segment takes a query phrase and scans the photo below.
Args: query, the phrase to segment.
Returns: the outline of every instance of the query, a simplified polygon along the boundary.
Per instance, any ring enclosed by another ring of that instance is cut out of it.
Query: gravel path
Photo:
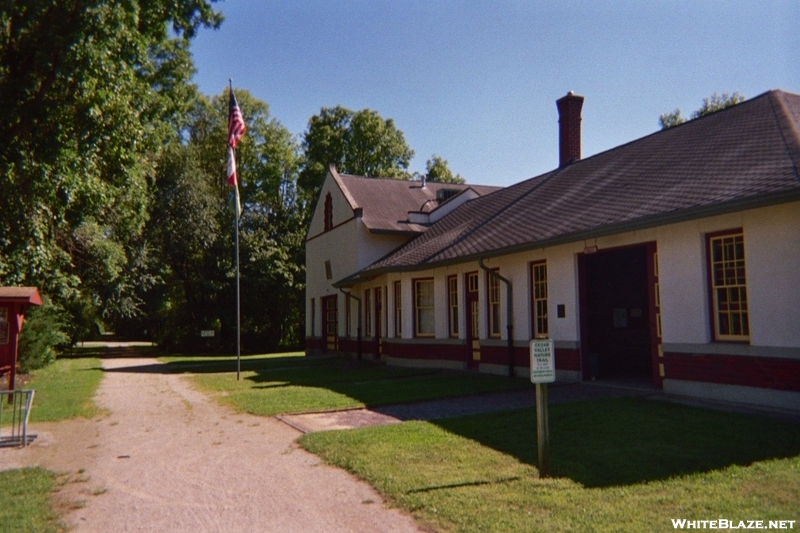
[[[317,457],[302,450],[293,442],[301,433],[276,419],[237,414],[210,401],[206,396],[190,387],[183,376],[160,373],[155,359],[122,358],[102,360],[106,373],[95,400],[108,414],[89,421],[78,420],[49,424],[31,424],[29,430],[40,436],[26,449],[0,449],[0,469],[37,465],[65,474],[67,482],[60,494],[67,522],[78,532],[300,532],[421,532],[411,517],[396,509],[388,509],[374,489],[341,470],[324,465]]]

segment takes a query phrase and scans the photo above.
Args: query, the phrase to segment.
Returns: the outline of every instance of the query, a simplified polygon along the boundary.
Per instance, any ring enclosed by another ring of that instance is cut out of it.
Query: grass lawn
[[[31,381],[19,388],[36,390],[29,420],[33,422],[58,421],[79,417],[91,418],[99,411],[93,401],[93,397],[102,377],[99,358],[81,356],[74,358],[61,358],[46,368],[34,371]],[[57,490],[56,474],[40,468],[28,468],[19,470],[0,471],[0,532],[52,532],[63,531],[51,500],[51,494]],[[3,423],[10,423],[10,410],[5,410]]]
[[[34,372],[32,381],[24,388],[35,389],[34,401],[30,416],[30,422],[59,421],[78,417],[91,418],[99,411],[92,398],[102,378],[103,373],[99,359],[91,357],[57,359],[52,365]]]
[[[523,410],[426,422],[414,422],[346,431],[333,431],[304,435],[299,441],[305,448],[367,480],[391,501],[440,531],[476,532],[561,531],[675,531],[671,519],[708,520],[765,520],[800,520],[800,426],[767,419],[700,409],[647,400],[627,398],[550,405],[551,459],[552,479],[538,479],[535,410]]]
[[[311,358],[300,353],[242,357],[242,380],[236,381],[235,358],[162,358],[174,371],[195,373],[192,379],[204,389],[216,395],[219,400],[241,411],[264,416],[287,413],[383,405],[457,396],[483,392],[505,390],[531,386],[524,380],[510,380],[504,377],[466,374],[414,368],[401,368],[366,362],[328,358]]]
[[[56,475],[51,472],[38,468],[27,468],[15,470],[0,471],[0,529],[0,533],[40,533],[55,532],[63,530],[58,523],[58,515],[51,509],[50,495],[56,488]]]
[[[34,371],[29,382],[18,388],[35,390],[34,400],[29,419],[32,422],[40,422],[59,421],[78,417],[91,418],[99,411],[93,401],[93,397],[102,377],[103,372],[100,364],[100,360],[94,357],[80,357],[78,358],[62,358],[45,368]],[[3,423],[9,423],[5,419],[9,410],[5,410]]]

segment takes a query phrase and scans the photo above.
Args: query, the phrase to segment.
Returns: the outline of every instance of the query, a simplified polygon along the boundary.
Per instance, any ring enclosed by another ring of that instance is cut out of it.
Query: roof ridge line
[[[800,181],[800,131],[787,108],[783,97],[785,93],[781,91],[776,90],[769,92],[769,100],[776,120],[778,124],[778,128],[783,139],[786,150],[789,157],[794,162],[795,175]]]

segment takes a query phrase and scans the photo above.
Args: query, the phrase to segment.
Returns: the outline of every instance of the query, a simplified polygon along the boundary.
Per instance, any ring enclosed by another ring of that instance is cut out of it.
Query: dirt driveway
[[[37,465],[69,475],[60,496],[67,510],[65,520],[79,532],[302,532],[411,532],[420,530],[411,517],[396,509],[388,509],[374,489],[343,471],[323,464],[319,458],[300,449],[294,442],[301,433],[278,420],[235,413],[216,404],[192,388],[183,376],[161,373],[154,359],[120,358],[102,360],[106,373],[95,400],[108,413],[92,420],[78,420],[49,424],[30,424],[29,431],[39,436],[27,449],[0,449],[0,469]]]

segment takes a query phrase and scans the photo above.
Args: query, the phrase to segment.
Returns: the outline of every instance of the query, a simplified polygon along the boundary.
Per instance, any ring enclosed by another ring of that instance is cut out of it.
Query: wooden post
[[[537,428],[538,462],[540,478],[550,477],[550,455],[548,402],[547,383],[555,382],[555,353],[553,339],[535,339],[530,341],[530,372],[531,382],[535,384],[536,398]]]
[[[545,478],[550,476],[550,454],[549,431],[548,394],[547,383],[537,383],[535,387],[536,391],[537,432],[538,450],[538,466],[540,478]]]

